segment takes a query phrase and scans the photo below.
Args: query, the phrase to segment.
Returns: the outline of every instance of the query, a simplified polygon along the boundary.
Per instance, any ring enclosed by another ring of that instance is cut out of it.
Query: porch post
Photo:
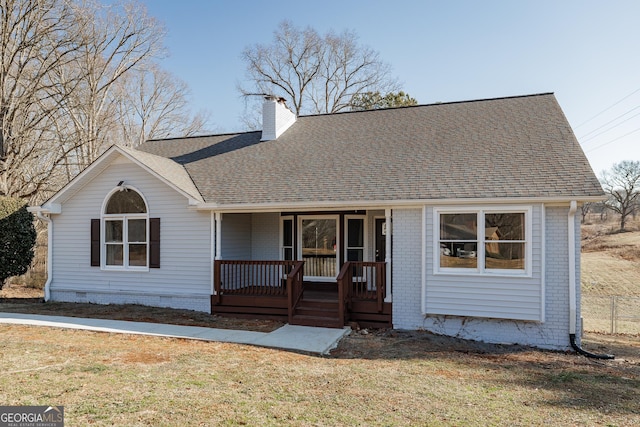
[[[215,284],[216,276],[216,269],[214,263],[216,256],[216,222],[214,214],[212,210],[209,214],[211,225],[209,226],[211,235],[210,243],[211,247],[211,295],[216,295],[216,288]]]
[[[386,291],[385,302],[392,302],[392,294],[391,290],[392,286],[392,267],[391,269],[392,257],[391,253],[392,249],[392,225],[391,221],[392,217],[392,210],[389,208],[385,208],[385,222],[386,226],[385,243],[385,252],[386,274]]]
[[[212,268],[211,295],[216,295],[215,284],[215,260],[221,260],[221,223],[222,217],[221,213],[211,211],[211,238],[212,262],[211,260]]]
[[[222,217],[222,213],[216,211],[215,215],[216,231],[215,230],[216,235],[215,254],[215,259],[218,260],[222,259],[222,252],[221,243],[222,231],[221,227]]]

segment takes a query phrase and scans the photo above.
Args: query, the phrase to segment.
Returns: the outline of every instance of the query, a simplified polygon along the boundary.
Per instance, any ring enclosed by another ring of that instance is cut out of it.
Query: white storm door
[[[299,259],[305,260],[304,270],[305,276],[305,280],[328,281],[334,281],[339,272],[338,255],[340,250],[339,245],[339,215],[324,215],[320,216],[299,216]]]

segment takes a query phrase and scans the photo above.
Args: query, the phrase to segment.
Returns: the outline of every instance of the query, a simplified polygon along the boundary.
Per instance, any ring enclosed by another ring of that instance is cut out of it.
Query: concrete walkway
[[[309,353],[326,354],[338,345],[339,340],[350,332],[350,328],[346,327],[342,329],[326,328],[286,325],[270,333],[176,325],[99,319],[12,313],[0,313],[0,324],[15,324],[77,329],[113,333],[135,334],[200,340],[207,341],[226,342],[309,352]]]

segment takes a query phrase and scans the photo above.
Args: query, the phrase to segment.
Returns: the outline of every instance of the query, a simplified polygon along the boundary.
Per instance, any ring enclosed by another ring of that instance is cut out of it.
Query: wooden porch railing
[[[287,276],[286,285],[286,289],[288,297],[288,320],[289,324],[292,324],[294,312],[297,305],[302,297],[303,293],[304,261],[297,261],[294,267]]]
[[[215,303],[220,303],[220,295],[280,296],[287,296],[287,277],[300,261],[257,261],[235,260],[214,260],[214,281]]]
[[[353,299],[376,301],[378,311],[382,313],[384,300],[386,293],[386,262],[370,262],[348,261],[343,266],[337,279],[338,284],[339,300],[340,304],[345,304]]]
[[[261,300],[269,300],[271,296],[286,300],[288,319],[291,324],[298,302],[303,301],[304,275],[306,268],[305,261],[257,261],[235,260],[214,260],[214,293],[211,304],[220,305],[225,303],[220,299],[227,295],[257,297]],[[382,262],[361,262],[349,261],[344,264],[337,278],[338,304],[338,314],[340,325],[345,323],[349,310],[353,309],[353,304],[364,302],[379,313],[383,312],[386,289],[386,264]]]

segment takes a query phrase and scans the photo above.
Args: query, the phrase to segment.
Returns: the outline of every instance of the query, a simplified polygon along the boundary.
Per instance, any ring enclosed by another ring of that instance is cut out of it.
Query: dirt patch
[[[104,305],[81,303],[43,302],[42,298],[34,298],[27,287],[25,292],[15,285],[3,289],[4,297],[0,297],[0,312],[95,318],[170,324],[263,332],[271,332],[283,326],[283,322],[271,320],[228,318],[195,311],[133,305]],[[532,350],[528,347],[490,344],[437,335],[423,331],[404,331],[387,329],[375,330],[356,330],[340,342],[340,346],[331,353],[331,357],[345,359],[361,358],[366,359],[389,358],[396,359],[419,358],[427,354],[456,352],[467,354],[513,355]],[[625,335],[613,336],[588,333],[585,337],[584,347],[594,352],[612,353],[630,363],[640,366],[640,335]],[[130,363],[159,363],[164,362],[149,353],[132,353],[123,360]]]
[[[4,299],[9,299],[18,301],[23,300],[39,300],[43,299],[44,295],[43,290],[25,286],[21,284],[15,283],[6,283],[0,291],[0,302]]]
[[[32,288],[25,288],[15,285],[4,287],[0,296],[0,312],[61,316],[80,317],[143,322],[158,323],[228,329],[246,330],[260,332],[271,332],[283,326],[283,322],[271,320],[245,319],[228,318],[197,311],[154,307],[128,304],[120,305],[104,305],[85,303],[43,302],[43,297],[32,292]]]

